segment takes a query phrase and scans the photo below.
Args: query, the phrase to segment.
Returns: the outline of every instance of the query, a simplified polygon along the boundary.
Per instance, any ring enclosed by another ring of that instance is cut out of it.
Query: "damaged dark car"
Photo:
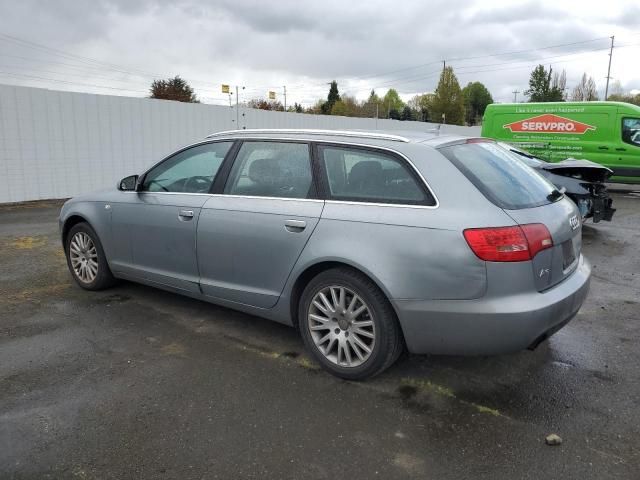
[[[579,160],[571,158],[557,163],[548,162],[506,143],[499,142],[502,147],[517,155],[523,162],[534,169],[572,199],[577,206],[584,220],[591,218],[594,224],[602,220],[611,221],[616,210],[612,207],[612,200],[609,195],[605,182],[614,173],[608,168],[587,160]]]

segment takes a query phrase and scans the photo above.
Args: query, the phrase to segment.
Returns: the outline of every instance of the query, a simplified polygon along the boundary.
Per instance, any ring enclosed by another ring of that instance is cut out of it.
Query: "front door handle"
[[[285,227],[287,231],[294,233],[302,232],[306,227],[306,222],[301,220],[288,220],[286,221],[285,222]]]
[[[181,220],[189,220],[193,218],[194,216],[194,212],[191,210],[180,210],[178,215]]]
[[[609,150],[609,147],[607,146],[599,146],[598,149],[603,150]]]

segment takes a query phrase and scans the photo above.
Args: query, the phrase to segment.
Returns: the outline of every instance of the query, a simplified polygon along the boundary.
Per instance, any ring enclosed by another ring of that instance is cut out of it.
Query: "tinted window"
[[[459,144],[439,149],[488,199],[501,208],[510,209],[520,209],[543,205],[551,202],[548,197],[556,189],[553,185],[543,178],[534,170],[525,164],[512,154],[494,143],[487,142]]]
[[[308,198],[312,189],[312,178],[309,148],[307,144],[294,143],[260,142],[244,142],[238,153],[223,193],[237,195],[295,198]]]
[[[145,177],[142,190],[152,192],[208,193],[219,168],[233,142],[222,142],[200,145],[180,152],[166,160],[149,171]]]
[[[640,119],[636,118],[624,118],[622,121],[622,140],[627,143],[638,146],[640,146]]]
[[[419,181],[411,172],[408,166],[391,155],[365,150],[336,147],[321,147],[320,151],[327,177],[330,196],[335,199],[383,203],[434,204],[432,198],[428,199],[424,189],[420,186]]]

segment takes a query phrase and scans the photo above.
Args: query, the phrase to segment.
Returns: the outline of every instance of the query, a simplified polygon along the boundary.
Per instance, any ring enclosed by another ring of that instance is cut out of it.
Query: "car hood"
[[[550,172],[556,175],[564,176],[584,180],[591,182],[604,182],[613,174],[612,170],[594,162],[587,160],[581,160],[569,158],[563,161],[555,163],[543,163],[536,167],[536,168]]]

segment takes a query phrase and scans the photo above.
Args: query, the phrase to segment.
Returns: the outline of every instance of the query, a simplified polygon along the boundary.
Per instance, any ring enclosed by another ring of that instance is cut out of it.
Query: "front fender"
[[[75,224],[83,221],[89,224],[97,234],[107,257],[109,258],[112,244],[111,231],[111,206],[109,202],[99,201],[90,201],[71,199],[64,204],[61,210],[59,218],[59,223],[61,238],[64,247],[64,236],[71,226]]]

